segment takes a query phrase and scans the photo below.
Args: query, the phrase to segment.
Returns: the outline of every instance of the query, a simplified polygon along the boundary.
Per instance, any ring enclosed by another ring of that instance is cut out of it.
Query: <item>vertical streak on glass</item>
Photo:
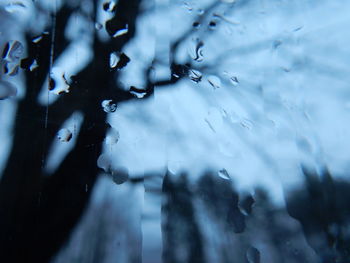
[[[52,14],[52,31],[51,38],[50,57],[49,69],[48,80],[47,99],[47,102],[45,114],[45,123],[44,130],[45,128],[44,148],[42,160],[42,170],[45,166],[44,163],[45,157],[47,138],[48,114],[49,116],[49,94],[50,90],[49,88],[51,81],[51,74],[54,56],[54,45],[56,29],[56,20],[57,4],[57,0],[55,0],[55,4],[53,13]]]
[[[55,4],[54,11],[52,15],[52,27],[51,42],[50,55],[49,74],[49,80],[48,85],[50,85],[51,78],[51,74],[53,62],[54,54],[54,46],[56,26],[56,20],[57,4],[57,0],[55,0]],[[47,103],[45,121],[45,129],[47,129],[48,118],[49,110],[49,88],[47,91]]]

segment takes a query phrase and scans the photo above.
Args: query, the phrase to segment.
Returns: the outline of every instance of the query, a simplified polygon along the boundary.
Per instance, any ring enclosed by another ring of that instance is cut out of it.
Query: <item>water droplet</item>
[[[56,81],[52,78],[50,78],[49,81],[49,87],[48,88],[50,91],[55,89],[56,85]]]
[[[0,100],[3,100],[13,96],[16,96],[17,92],[17,88],[11,83],[7,81],[0,80]]]
[[[205,11],[202,9],[198,9],[197,12],[199,16],[200,14],[200,16],[204,14]]]
[[[209,83],[214,89],[219,88],[220,88],[221,84],[221,80],[216,76],[212,75],[210,75],[207,80],[208,80]]]
[[[20,67],[23,69],[32,71],[36,69],[39,66],[36,60],[35,59],[27,58],[23,58],[25,59],[21,59],[20,63]]]
[[[231,76],[230,78],[230,82],[235,86],[237,86],[239,83],[239,81],[237,77],[235,76]]]
[[[292,31],[296,32],[302,29],[303,27],[304,26],[300,26],[296,28]]]
[[[14,76],[18,74],[19,70],[19,65],[16,63],[9,62],[5,62],[4,65],[4,73],[10,76]]]
[[[67,79],[65,75],[65,73],[62,68],[57,67],[53,67],[49,77],[48,84],[48,89],[53,93],[57,95],[59,95],[63,93],[69,93],[70,91],[70,84]]]
[[[193,22],[192,26],[194,26],[192,27],[198,29],[200,27],[200,23],[196,21],[197,22]]]
[[[129,178],[129,174],[127,169],[122,167],[120,167],[116,169],[112,169],[110,172],[110,176],[111,175],[113,181],[117,184],[122,184],[128,180]]]
[[[5,5],[4,9],[8,12],[11,13],[19,11],[21,11],[27,7],[22,3],[20,2],[13,2],[15,3],[10,3]]]
[[[113,1],[107,1],[109,2],[105,2],[103,5],[103,7],[104,11],[109,12],[113,12],[115,11],[116,3]]]
[[[217,24],[217,22],[215,21],[210,21],[208,25],[209,27],[209,29],[214,30],[216,28]]]
[[[193,8],[189,3],[185,2],[184,1],[183,6],[188,12],[192,12],[193,10]]]
[[[128,33],[128,24],[126,24],[126,27],[122,29],[116,31],[113,35],[114,38],[124,35]]]
[[[188,64],[182,65],[176,64],[172,64],[171,67],[172,77],[176,78],[177,79],[188,75],[189,68]]]
[[[139,89],[133,86],[131,86],[129,90],[130,93],[135,96],[135,97],[140,99],[145,97],[147,95],[147,91],[143,89]]]
[[[33,71],[37,68],[38,68],[39,65],[38,64],[36,60],[34,59],[32,64],[30,65],[29,70],[32,71]]]
[[[260,263],[260,252],[254,247],[249,247],[246,253],[246,256],[249,263]]]
[[[5,48],[3,52],[3,59],[9,62],[17,62],[20,58],[24,51],[24,46],[19,41],[15,40],[12,40],[7,43]]]
[[[190,70],[189,71],[189,76],[190,80],[191,80],[196,83],[200,82],[202,79],[202,74],[201,72],[197,70],[192,69]]]
[[[69,129],[65,128],[64,128],[60,130],[59,131],[57,134],[58,139],[62,142],[68,142],[70,141],[72,137],[72,133]]]
[[[228,174],[227,170],[223,168],[224,169],[219,170],[218,172],[218,176],[226,180],[230,180],[231,179],[229,174]]]
[[[10,47],[10,43],[8,41],[5,45],[5,46],[2,53],[2,58],[5,59],[9,51]]]
[[[119,59],[117,54],[116,52],[112,52],[110,55],[110,61],[109,59],[110,67],[111,68],[115,68],[117,64]]]
[[[103,108],[103,110],[107,113],[111,113],[116,111],[117,107],[117,105],[111,100],[103,100],[101,104]]]
[[[103,27],[104,26],[100,23],[96,22],[95,25],[95,29],[97,30],[101,30]]]
[[[189,54],[193,60],[199,62],[203,61],[203,49],[204,43],[198,39],[195,40],[195,41],[191,43],[190,49],[188,50]]]
[[[32,39],[32,42],[36,44],[40,42],[43,38],[43,37],[44,36],[40,35],[35,37]]]
[[[245,197],[240,201],[239,206],[240,209],[243,214],[248,215],[251,213],[252,209],[253,206],[255,202],[254,198],[250,195],[249,195]]]
[[[110,67],[119,70],[125,67],[130,62],[130,58],[124,53],[120,53],[114,52],[110,54]]]

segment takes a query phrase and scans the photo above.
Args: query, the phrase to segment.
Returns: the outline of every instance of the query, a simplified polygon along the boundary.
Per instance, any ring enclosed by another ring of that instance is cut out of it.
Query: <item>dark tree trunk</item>
[[[91,192],[99,172],[97,165],[97,159],[100,155],[107,128],[106,119],[106,114],[101,107],[101,100],[106,98],[113,99],[116,103],[133,98],[130,94],[119,89],[116,83],[117,74],[109,69],[109,52],[120,51],[127,42],[135,35],[135,23],[139,10],[140,0],[119,0],[115,15],[107,24],[108,31],[118,30],[118,27],[128,24],[129,31],[126,35],[101,43],[95,35],[93,46],[94,58],[76,77],[68,94],[60,95],[59,99],[47,108],[37,103],[37,96],[50,71],[50,61],[51,47],[54,46],[54,59],[63,53],[69,42],[63,37],[67,20],[74,10],[67,5],[62,7],[56,15],[56,32],[53,46],[51,43],[51,33],[41,41],[39,46],[31,41],[28,35],[28,51],[29,57],[36,58],[40,67],[32,72],[26,72],[26,95],[19,103],[15,121],[13,145],[9,158],[0,183],[0,257],[3,262],[48,262],[64,243],[81,216],[89,200]],[[84,119],[74,148],[66,157],[54,174],[47,176],[43,170],[44,164],[48,154],[48,150],[63,122],[76,111],[82,112]]]

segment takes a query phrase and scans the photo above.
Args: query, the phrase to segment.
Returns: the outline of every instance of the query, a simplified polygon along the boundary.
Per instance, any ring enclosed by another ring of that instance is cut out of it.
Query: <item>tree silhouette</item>
[[[102,151],[102,144],[109,126],[106,122],[106,113],[101,108],[101,101],[108,98],[115,104],[136,99],[135,93],[145,93],[144,98],[152,96],[155,86],[160,87],[175,83],[187,75],[190,63],[178,64],[174,55],[180,43],[194,32],[192,26],[171,45],[170,68],[172,73],[170,78],[153,82],[151,78],[152,65],[148,66],[144,74],[146,84],[144,90],[132,86],[128,92],[121,87],[118,81],[119,69],[128,63],[128,58],[121,50],[135,35],[137,18],[141,11],[141,0],[121,0],[114,6],[110,1],[102,4],[97,0],[92,0],[93,11],[88,15],[80,10],[80,5],[88,2],[80,1],[73,4],[65,0],[59,10],[51,11],[46,27],[40,37],[40,41],[33,41],[33,34],[29,29],[26,33],[27,58],[21,60],[21,66],[25,71],[25,95],[19,102],[15,118],[13,144],[0,184],[0,258],[9,262],[47,262],[63,244],[78,221],[88,202],[99,171],[96,162]],[[105,24],[105,28],[110,37],[107,41],[100,39],[94,30],[91,47],[94,59],[68,81],[62,76],[69,85],[69,93],[60,94],[57,100],[47,106],[37,102],[40,91],[47,81],[49,90],[54,89],[56,80],[51,76],[52,64],[64,53],[70,43],[65,33],[69,18],[77,12],[82,12],[93,25],[97,22],[96,18],[99,8],[108,9],[113,15]],[[75,112],[82,112],[83,120],[75,145],[53,173],[48,176],[44,168],[50,150],[60,126]],[[122,55],[115,68],[111,69],[109,65],[110,56],[113,51]],[[47,15],[47,11],[38,3],[33,3],[37,11]],[[40,66],[35,70],[28,69],[34,60]],[[208,12],[220,3],[215,1],[207,7]],[[119,31],[127,29],[126,34],[118,35]]]
[[[106,114],[101,108],[101,101],[105,98],[112,98],[116,103],[134,98],[132,94],[119,88],[115,80],[118,76],[118,72],[110,70],[108,61],[111,51],[121,51],[122,47],[135,35],[135,22],[139,12],[140,0],[123,0],[118,2],[112,18],[106,22],[107,32],[112,35],[127,24],[129,33],[117,38],[112,37],[105,42],[100,41],[95,33],[92,47],[94,59],[74,77],[69,94],[63,94],[51,105],[47,107],[36,103],[39,92],[51,70],[51,63],[64,52],[69,43],[64,34],[68,19],[78,7],[71,6],[68,1],[55,13],[51,14],[54,22],[47,26],[47,34],[43,34],[43,39],[38,43],[33,43],[30,32],[26,35],[29,59],[35,59],[39,65],[38,69],[34,71],[27,70],[25,74],[26,92],[24,98],[20,101],[16,115],[13,144],[7,164],[2,176],[0,187],[0,256],[4,262],[47,262],[61,246],[80,217],[89,199],[91,191],[86,191],[86,188],[92,189],[99,171],[96,162],[101,152],[107,128],[106,119]],[[74,149],[68,154],[55,172],[47,177],[42,165],[48,155],[48,150],[63,122],[76,111],[83,112],[84,118]],[[98,7],[98,1],[92,1],[94,8],[92,21],[96,20],[96,14]],[[51,78],[49,83],[55,82]]]

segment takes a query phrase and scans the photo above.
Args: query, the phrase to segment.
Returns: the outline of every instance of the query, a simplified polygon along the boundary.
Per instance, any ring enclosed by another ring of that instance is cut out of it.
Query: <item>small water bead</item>
[[[115,68],[117,64],[119,59],[117,53],[118,52],[113,52],[110,54],[109,65],[110,63],[110,68]]]
[[[17,63],[7,62],[8,63],[4,63],[3,70],[4,73],[10,76],[14,76],[18,74],[19,70],[19,65]]]
[[[36,60],[34,59],[32,63],[29,68],[29,69],[31,72],[35,70],[37,68],[38,68],[39,65],[38,64]]]
[[[53,67],[48,80],[48,89],[54,94],[59,95],[65,93],[69,93],[71,88],[70,83],[69,83],[65,74],[65,73],[62,68],[57,67]]]
[[[54,90],[56,86],[56,82],[51,76],[49,79],[48,88],[50,91]]]
[[[36,60],[37,59],[25,58],[20,61],[20,66],[21,68],[26,70],[33,71],[39,66]]]
[[[114,38],[124,35],[128,33],[128,24],[126,24],[126,27],[122,29],[116,31],[113,35]]]
[[[110,170],[110,175],[114,183],[118,184],[118,185],[122,184],[128,180],[129,178],[129,173],[127,169],[122,167],[118,167],[118,168]]]
[[[183,3],[183,8],[185,8],[188,12],[192,12],[194,8],[188,3],[186,2]]]
[[[110,55],[110,68],[119,70],[125,67],[130,62],[130,58],[124,53],[112,52]]]
[[[234,86],[238,86],[239,82],[238,78],[236,76],[232,76],[231,78],[230,76],[230,81],[233,85]]]
[[[139,89],[133,86],[131,86],[129,90],[129,92],[137,98],[139,99],[143,98],[147,95],[147,91],[143,89]]]
[[[200,16],[204,14],[206,12],[204,10],[200,8],[200,9],[197,10],[197,14]]]
[[[18,2],[9,3],[4,6],[4,8],[7,12],[12,13],[25,10],[26,6],[21,2],[18,1]]]
[[[192,26],[194,27],[192,28],[198,29],[199,28],[201,24],[199,22],[195,21],[196,22],[193,22]]]
[[[116,111],[117,107],[117,105],[111,100],[103,100],[101,104],[103,109],[106,113],[111,113]]]
[[[57,138],[62,142],[69,142],[71,140],[72,136],[73,136],[71,131],[69,129],[65,128],[64,128],[60,130],[59,131],[57,134]]]
[[[103,27],[104,26],[100,23],[96,22],[95,25],[95,29],[97,30],[101,30]]]
[[[213,20],[211,21],[210,21],[208,25],[209,29],[213,30],[216,29],[217,23],[217,22]]]
[[[224,169],[219,170],[218,172],[218,176],[226,180],[230,180],[231,179],[226,169],[222,168]]]
[[[247,215],[251,214],[253,205],[255,204],[255,199],[250,195],[245,196],[241,201],[240,199],[239,206],[239,207],[242,213],[246,215]]]
[[[215,89],[220,88],[221,84],[221,82],[220,78],[216,77],[218,76],[210,75],[207,80],[208,80],[209,84]]]
[[[35,37],[32,39],[32,42],[36,44],[40,42],[43,38],[43,37],[44,36],[40,35]]]
[[[116,7],[116,3],[113,1],[108,1],[109,2],[105,2],[103,5],[103,10],[107,12],[114,12]]]

